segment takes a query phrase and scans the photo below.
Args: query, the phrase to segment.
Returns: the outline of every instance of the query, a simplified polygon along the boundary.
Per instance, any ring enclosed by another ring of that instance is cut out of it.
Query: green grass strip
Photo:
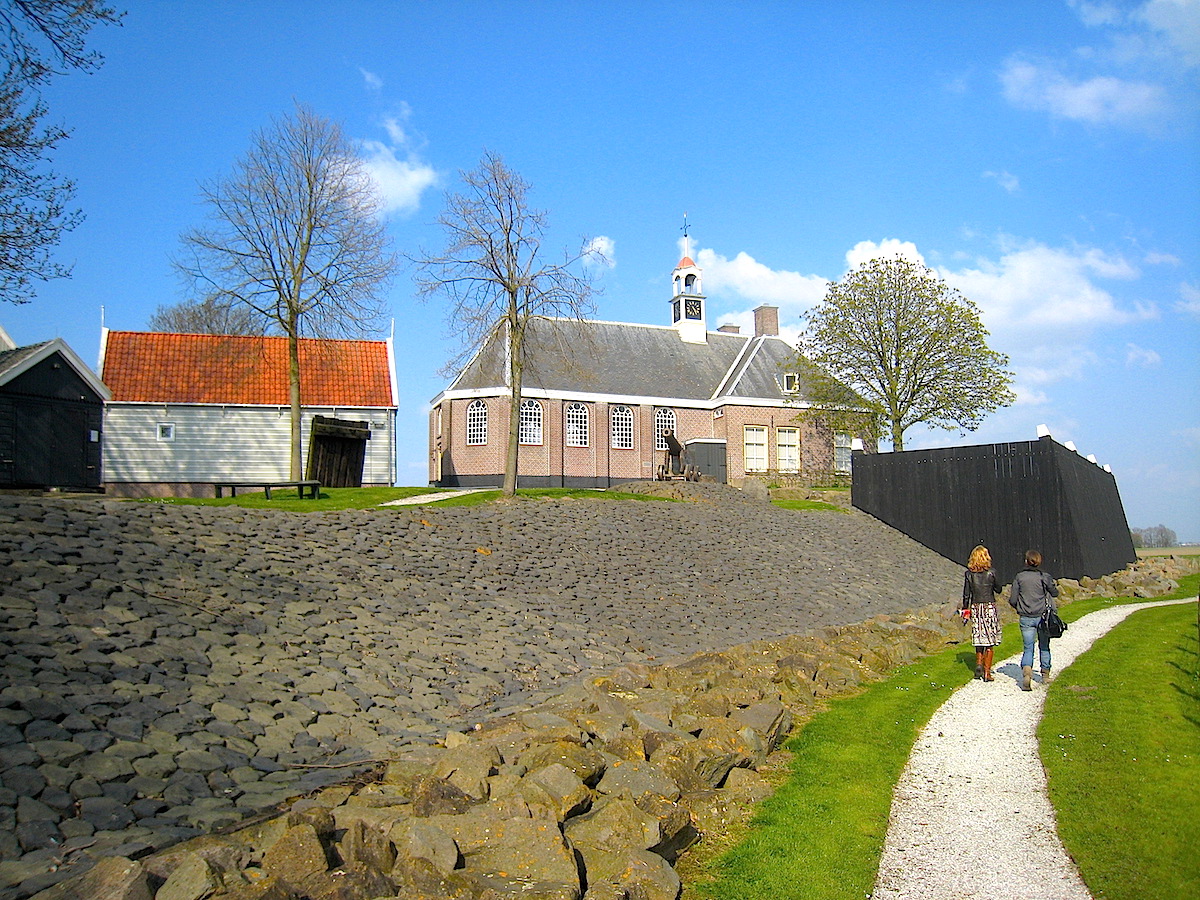
[[[963,643],[906,666],[855,696],[837,699],[800,729],[787,744],[794,755],[789,779],[760,806],[744,840],[703,867],[706,873],[687,886],[686,896],[738,900],[864,900],[872,893],[889,819],[892,794],[920,730],[954,690],[971,680],[975,662],[973,647]],[[1071,622],[1090,612],[1119,603],[1142,602],[1131,598],[1079,600],[1062,608],[1063,618]],[[1009,625],[995,655],[998,660],[1018,652],[1022,643],[1016,625]],[[1180,591],[1170,596],[1194,596],[1200,581],[1200,574],[1182,579]]]
[[[784,509],[802,511],[820,510],[831,511],[848,514],[848,510],[842,507],[822,501],[806,500],[772,499],[772,503],[776,506]]]
[[[317,499],[300,500],[294,488],[274,489],[272,499],[267,500],[263,491],[241,493],[237,497],[212,498],[155,498],[136,501],[180,505],[225,506],[295,512],[324,512],[348,509],[373,509],[390,500],[447,492],[453,490],[425,487],[372,487],[368,488],[322,488]],[[577,489],[523,489],[518,491],[518,498],[531,500],[546,499],[673,500],[668,498],[612,491]],[[432,500],[422,506],[474,506],[501,499],[502,491],[477,491],[442,501]]]
[[[1062,673],[1047,696],[1045,714],[1037,732],[1062,841],[1075,860],[1092,894],[1110,900],[1200,897],[1200,687],[1196,606],[1188,604],[1138,611],[1099,640]]]

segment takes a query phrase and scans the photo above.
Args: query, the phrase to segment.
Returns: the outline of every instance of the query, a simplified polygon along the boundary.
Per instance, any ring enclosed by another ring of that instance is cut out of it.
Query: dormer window
[[[799,376],[795,373],[784,373],[782,377],[783,389],[785,393],[795,393],[799,391]]]

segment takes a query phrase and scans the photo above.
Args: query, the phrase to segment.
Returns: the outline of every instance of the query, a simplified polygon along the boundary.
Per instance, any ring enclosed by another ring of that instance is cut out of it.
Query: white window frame
[[[664,451],[668,449],[663,432],[669,428],[678,439],[677,420],[675,410],[667,408],[657,408],[655,412],[655,451]]]
[[[468,446],[485,446],[488,442],[489,413],[487,403],[481,399],[476,399],[469,404],[466,411],[466,442]]]
[[[580,447],[585,448],[590,446],[590,417],[588,408],[584,403],[573,402],[566,405],[564,412],[564,420],[565,442],[567,447]]]
[[[800,470],[801,449],[800,429],[795,427],[777,427],[776,432],[777,456],[777,468],[780,473],[797,474]],[[785,438],[792,438],[786,441]]]
[[[634,449],[634,416],[633,411],[630,407],[622,405],[612,406],[610,413],[610,444],[612,449]]]
[[[520,406],[519,423],[519,444],[529,446],[543,445],[543,412],[542,405],[537,400],[529,399],[523,399]]]
[[[834,436],[833,448],[834,456],[834,471],[838,474],[850,474],[852,467],[852,438],[849,434],[837,433]]]
[[[796,393],[799,389],[799,376],[795,373],[784,373],[782,377],[782,385],[784,393]]]
[[[176,438],[176,423],[158,423],[156,429],[156,440],[160,442],[174,442]]]
[[[743,425],[743,468],[746,473],[765,473],[768,469],[768,430],[766,426],[760,425]],[[752,453],[751,447],[761,450],[761,454],[757,452]],[[752,442],[751,435],[758,439]]]

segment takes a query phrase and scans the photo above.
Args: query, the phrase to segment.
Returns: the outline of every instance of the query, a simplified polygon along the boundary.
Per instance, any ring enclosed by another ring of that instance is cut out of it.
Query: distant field
[[[1139,557],[1164,556],[1168,556],[1172,555],[1179,556],[1200,556],[1200,545],[1192,545],[1188,546],[1165,548],[1145,548],[1137,549],[1136,552]]]

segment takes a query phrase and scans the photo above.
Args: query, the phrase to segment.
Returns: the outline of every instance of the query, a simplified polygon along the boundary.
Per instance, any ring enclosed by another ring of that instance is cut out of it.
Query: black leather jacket
[[[994,603],[1001,589],[994,570],[990,568],[983,572],[975,572],[968,570],[965,573],[963,592],[963,609],[967,608],[971,603]]]

